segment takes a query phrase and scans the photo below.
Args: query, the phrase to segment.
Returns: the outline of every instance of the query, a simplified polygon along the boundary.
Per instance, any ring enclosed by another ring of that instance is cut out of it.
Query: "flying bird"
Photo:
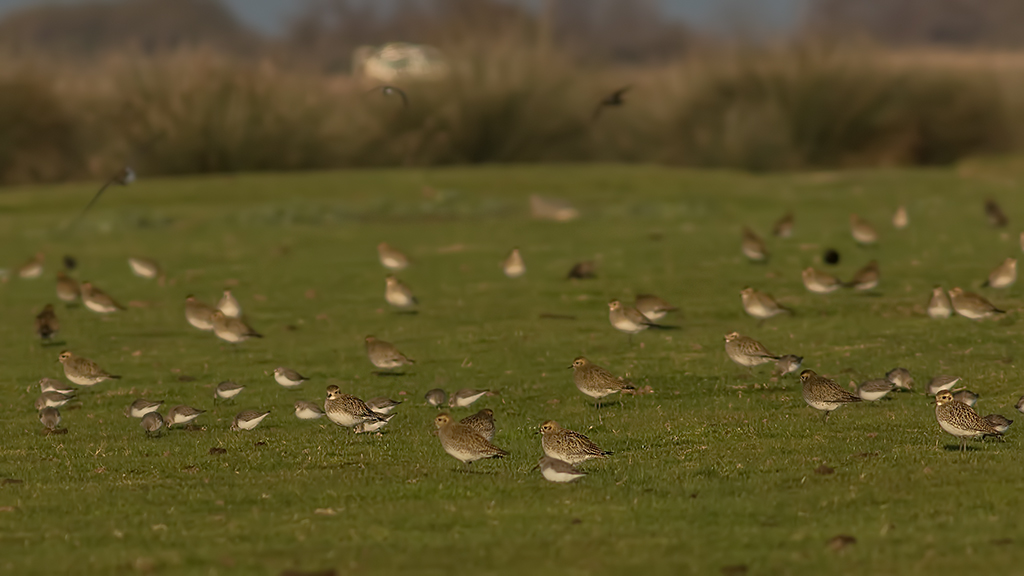
[[[592,117],[592,121],[596,121],[605,107],[620,106],[624,105],[623,95],[632,88],[628,85],[617,90],[603,98],[596,107]]]
[[[373,88],[368,92],[378,92],[385,96],[392,96],[396,94],[400,96],[404,107],[408,107],[408,98],[406,93],[401,89],[397,87],[389,85],[383,85],[378,87]]]

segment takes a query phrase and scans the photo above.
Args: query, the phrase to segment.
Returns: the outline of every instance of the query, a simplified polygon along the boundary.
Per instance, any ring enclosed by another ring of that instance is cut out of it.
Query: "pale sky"
[[[805,0],[659,0],[667,13],[700,28],[727,29],[738,25],[764,32],[783,31],[794,24],[798,19]],[[233,9],[242,21],[259,30],[272,33],[281,31],[291,15],[303,3],[299,0],[222,0]],[[87,0],[0,0],[0,16],[13,9],[34,4],[74,3]],[[534,3],[538,0],[520,0],[526,3]]]

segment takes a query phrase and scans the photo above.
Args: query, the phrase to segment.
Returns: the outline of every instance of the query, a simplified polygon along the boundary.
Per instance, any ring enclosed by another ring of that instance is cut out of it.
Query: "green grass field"
[[[770,382],[770,365],[750,375],[725,357],[722,336],[735,330],[757,338],[776,353],[802,354],[804,365],[847,385],[904,365],[916,376],[918,390],[936,373],[957,374],[981,397],[977,410],[1012,417],[1020,394],[1021,292],[979,289],[990,268],[1018,252],[1024,208],[1017,179],[980,170],[888,171],[759,176],[640,167],[562,166],[276,174],[149,180],[111,191],[73,234],[59,230],[95,191],[95,183],[7,190],[0,194],[0,266],[13,269],[38,250],[48,255],[45,277],[1,284],[0,478],[20,480],[0,484],[0,572],[11,574],[277,574],[286,569],[336,569],[339,574],[423,573],[550,574],[693,573],[761,574],[1015,572],[1024,535],[1020,429],[1011,428],[1005,441],[973,442],[965,453],[938,427],[928,398],[918,393],[842,408],[826,424],[803,402],[795,377]],[[423,394],[431,388],[491,388],[501,393],[453,413],[460,418],[486,406],[495,409],[499,430],[494,442],[512,453],[506,460],[477,462],[469,474],[440,448]],[[32,317],[54,297],[53,276],[64,253],[78,257],[77,278],[91,280],[131,308],[109,317],[58,305],[66,345],[43,347],[32,334]],[[125,377],[80,391],[81,408],[62,410],[68,434],[44,435],[33,408],[38,378],[63,376],[56,356],[65,347]],[[291,414],[294,399],[321,402],[331,382],[362,398],[383,395],[406,400],[383,436],[353,435],[325,421],[299,421]],[[530,469],[541,454],[537,425],[548,418],[585,433],[615,456],[583,465],[590,475],[572,485],[551,485]],[[186,293],[212,302],[230,285],[264,339],[231,346],[188,326],[182,312]],[[653,291],[683,309],[669,320],[682,330],[639,334],[632,345],[607,323],[607,300]],[[841,251],[837,273],[845,277],[874,257],[882,263],[881,295],[807,293],[798,274],[829,246]],[[575,389],[567,366],[578,354],[655,390],[597,410]],[[1010,313],[998,321],[929,320],[923,310],[934,284],[978,289]],[[175,430],[152,440],[121,410],[138,396],[208,409],[197,430]],[[415,263],[399,275],[422,300],[419,315],[396,315],[383,301],[384,275],[374,248],[383,239],[406,251]],[[367,333],[392,342],[419,363],[403,377],[376,377],[362,350]],[[742,312],[738,291],[748,284],[767,291],[799,313],[760,324]],[[572,199],[585,217],[563,224],[530,220],[526,197],[534,192]],[[773,257],[767,265],[750,264],[739,253],[739,229],[746,223],[768,238]],[[882,239],[875,249],[854,246],[846,221],[853,210],[875,223]],[[165,286],[130,275],[128,255],[155,257],[169,275]],[[252,432],[230,432],[231,417],[244,408],[273,409],[272,415]],[[513,245],[521,247],[529,271],[521,280],[506,280],[498,264]],[[989,195],[1000,200],[1012,223],[1004,232],[987,227],[981,204]],[[298,391],[280,388],[268,373],[282,364],[313,378]],[[213,386],[227,378],[248,386],[234,404],[213,405]],[[792,208],[797,232],[789,241],[769,238],[771,223]],[[598,261],[597,280],[567,281],[568,268],[583,258]],[[888,222],[899,203],[908,207],[911,227],[897,232]],[[836,552],[825,543],[839,533],[854,536],[858,543]],[[544,313],[573,315],[575,320],[540,319]]]

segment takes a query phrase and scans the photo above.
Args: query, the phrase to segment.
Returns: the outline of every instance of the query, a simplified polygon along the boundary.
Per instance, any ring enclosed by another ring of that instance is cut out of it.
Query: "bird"
[[[592,116],[592,121],[596,121],[605,107],[618,107],[624,105],[623,95],[631,89],[630,84],[614,91],[600,100],[595,109]]]
[[[40,277],[44,270],[45,254],[40,252],[35,255],[18,268],[17,272],[19,277],[23,279],[34,279]]]
[[[397,401],[384,397],[376,397],[366,401],[366,405],[373,411],[379,414],[386,415],[388,414],[399,405],[402,404],[402,401]]]
[[[732,332],[725,335],[725,350],[730,359],[738,365],[750,368],[773,361],[777,361],[782,357],[773,354],[762,344],[756,340],[742,335],[737,332]]]
[[[128,257],[128,263],[131,270],[135,276],[146,279],[154,279],[161,275],[161,269],[158,263],[154,260],[138,256]]]
[[[933,319],[944,319],[948,318],[952,315],[953,311],[952,305],[949,297],[946,291],[940,286],[935,286],[932,291],[932,295],[927,306],[927,314]]]
[[[164,426],[164,419],[160,413],[154,411],[146,414],[141,418],[140,425],[145,431],[147,436],[152,436]]]
[[[216,307],[220,311],[228,318],[242,318],[242,310],[239,302],[233,295],[231,290],[225,289],[223,294]]]
[[[856,387],[856,393],[861,400],[868,401],[875,401],[881,399],[893,390],[893,384],[886,379],[876,379],[865,381]]]
[[[126,417],[135,418],[141,418],[151,412],[158,411],[165,401],[152,401],[144,399],[137,399],[127,406],[125,408],[124,412]]]
[[[489,394],[491,390],[460,389],[451,395],[448,402],[449,407],[465,407],[469,406],[478,400],[483,396]]]
[[[951,390],[961,379],[960,377],[948,375],[938,375],[931,379],[927,387],[927,395],[934,396],[943,391]]]
[[[626,390],[634,390],[634,385],[621,377],[617,377],[606,369],[593,363],[583,356],[574,359],[570,367],[573,371],[573,381],[577,388],[584,394],[600,402],[606,396]]]
[[[742,230],[742,235],[741,248],[744,255],[750,260],[754,262],[763,262],[767,261],[769,254],[763,241],[753,230],[745,226]]]
[[[273,373],[275,381],[280,385],[286,388],[293,388],[297,387],[309,379],[290,368],[282,367],[278,367],[274,369]]]
[[[789,313],[792,314],[792,310],[781,305],[769,294],[757,290],[751,287],[746,287],[741,292],[741,299],[744,310],[747,314],[760,320],[765,320],[781,314]]]
[[[230,429],[234,431],[247,430],[252,430],[262,422],[271,412],[267,411],[262,412],[257,410],[250,410],[240,411],[234,418]]]
[[[909,371],[904,368],[898,367],[891,370],[886,373],[886,379],[893,384],[894,388],[902,390],[912,390],[914,380]]]
[[[202,410],[186,405],[176,405],[169,410],[165,418],[165,422],[168,428],[177,424],[188,424],[207,411]]]
[[[954,399],[952,393],[948,390],[943,390],[936,395],[935,404],[935,410],[936,418],[942,430],[960,439],[961,451],[965,449],[965,443],[967,439],[988,435],[999,437],[1003,434],[989,422],[980,416],[969,406]]]
[[[909,223],[909,218],[905,206],[899,206],[894,214],[892,222],[894,227],[898,230],[901,230],[907,227]]]
[[[975,320],[982,319],[998,314],[1004,314],[1005,311],[998,309],[985,298],[977,294],[970,292],[966,292],[957,286],[948,292],[954,312],[966,318]]]
[[[80,287],[81,297],[84,304],[87,308],[97,313],[106,314],[126,309],[124,307],[103,291],[96,287],[90,282],[81,282]]]
[[[590,459],[599,458],[606,458],[613,453],[601,449],[585,435],[562,427],[555,420],[547,420],[540,425],[539,429],[542,436],[541,445],[545,455],[574,465],[578,464]]]
[[[365,337],[365,347],[367,356],[369,360],[374,366],[383,370],[388,370],[407,365],[411,365],[416,362],[410,359],[403,354],[391,343],[378,339],[371,335]]]
[[[71,395],[76,393],[75,389],[64,384],[60,381],[52,378],[45,377],[39,380],[40,392],[57,392],[64,395]]]
[[[363,422],[353,427],[352,430],[354,434],[370,433],[378,431],[389,422],[390,416],[386,420],[371,422]]]
[[[795,372],[801,368],[803,360],[803,357],[792,355],[782,355],[776,363],[776,367],[773,371],[773,375],[781,377]]]
[[[406,255],[402,252],[385,242],[380,242],[377,247],[378,254],[381,265],[385,268],[392,271],[401,271],[408,267],[410,262]]]
[[[445,391],[441,389],[431,389],[426,393],[424,397],[428,405],[440,408],[447,402],[447,395]]]
[[[509,454],[506,451],[496,447],[467,425],[454,421],[448,413],[443,412],[437,415],[434,420],[440,442],[445,452],[465,464],[469,465],[478,460],[493,458],[501,458]]]
[[[835,265],[839,263],[840,259],[840,254],[835,249],[829,248],[823,252],[822,258],[823,262],[829,265]]]
[[[513,248],[506,258],[502,261],[502,267],[504,275],[509,278],[518,278],[522,276],[526,273],[526,269],[525,264],[520,252],[519,248]]]
[[[396,308],[403,311],[411,310],[418,304],[418,300],[413,294],[410,288],[393,275],[387,275],[386,280],[385,299],[387,303]]]
[[[567,483],[579,479],[587,474],[577,469],[572,465],[559,459],[548,456],[543,456],[538,460],[538,464],[534,468],[539,468],[543,477],[549,481],[557,483]]]
[[[227,400],[232,399],[244,390],[245,386],[241,385],[229,380],[219,383],[215,389],[215,398]]]
[[[1001,264],[991,271],[982,286],[999,289],[1003,288],[1007,288],[1013,285],[1017,278],[1017,260],[1011,257],[1005,259]]]
[[[860,402],[861,398],[840,387],[835,381],[817,374],[812,370],[803,370],[800,375],[803,398],[807,404],[813,408],[824,412],[823,421],[827,423],[830,413],[847,403]]]
[[[61,421],[61,415],[58,409],[54,407],[45,407],[39,411],[38,414],[41,424],[49,431],[56,431]]]
[[[1015,407],[1019,412],[1024,413],[1024,396],[1021,396],[1015,405]]]
[[[408,98],[406,93],[401,89],[395,86],[389,85],[382,85],[372,89],[368,92],[378,92],[387,97],[388,96],[399,95],[405,108],[408,108]]]
[[[294,404],[294,412],[296,417],[303,420],[313,420],[322,417],[325,413],[315,404],[307,401],[297,400]]]
[[[58,360],[62,363],[65,376],[69,381],[80,386],[92,386],[101,382],[112,379],[120,379],[121,376],[111,374],[100,368],[97,363],[89,359],[78,356],[69,351],[65,350],[60,353]]]
[[[1002,210],[1000,206],[995,200],[990,198],[986,200],[984,207],[985,213],[990,225],[995,228],[1001,228],[1007,226],[1008,222],[1008,219]]]
[[[136,180],[136,174],[132,168],[125,165],[122,169],[105,182],[89,202],[70,225],[74,226],[99,199],[109,186],[114,185],[126,186],[132,183]]]
[[[51,391],[49,392],[44,392],[35,400],[35,409],[40,410],[45,407],[59,407],[63,406],[74,399],[74,395],[66,395],[56,392]]]
[[[214,330],[212,315],[216,308],[198,300],[194,295],[187,295],[185,301],[185,316],[188,323],[199,330],[210,331]]]
[[[973,407],[977,403],[978,395],[970,390],[963,389],[956,391],[952,391],[954,399],[967,405]]]
[[[783,238],[789,238],[792,236],[794,229],[794,216],[792,212],[788,212],[782,216],[779,220],[777,220],[773,228],[773,233],[776,237]]]
[[[669,326],[660,325],[650,320],[634,307],[622,304],[619,300],[613,300],[608,303],[609,313],[609,321],[614,328],[630,336],[630,344],[633,335],[650,328],[669,329]]]
[[[80,290],[78,282],[62,271],[58,271],[56,277],[56,293],[58,298],[65,303],[72,303],[78,300],[80,296]]]
[[[60,324],[55,312],[52,304],[46,304],[41,312],[36,316],[34,326],[36,333],[42,341],[47,342],[52,341],[60,329]]]
[[[263,338],[263,336],[257,332],[240,319],[226,317],[220,310],[215,310],[211,316],[214,332],[217,337],[225,341],[232,343],[240,343],[252,337],[257,338]]]
[[[845,284],[855,290],[862,291],[872,290],[878,286],[880,279],[880,273],[877,261],[873,260],[855,273],[851,281]]]
[[[878,239],[877,233],[874,227],[868,222],[856,214],[851,214],[849,219],[851,234],[855,241],[861,245],[871,245],[876,243]]]
[[[596,277],[596,264],[592,261],[589,260],[576,263],[570,270],[567,276],[567,279],[592,279]]]
[[[651,294],[638,294],[635,299],[634,307],[650,321],[656,322],[664,317],[670,312],[677,311],[678,308],[670,304],[661,298]]]
[[[837,278],[827,273],[817,270],[811,266],[802,271],[802,277],[803,283],[808,291],[815,293],[822,294],[830,293],[842,287],[842,282]]]
[[[360,399],[354,396],[342,393],[337,385],[329,385],[327,389],[327,397],[324,404],[324,412],[331,421],[341,426],[350,428],[364,422],[387,422],[393,415],[386,416],[375,413]]]
[[[1005,434],[1009,427],[1014,422],[1003,416],[998,414],[990,414],[983,417],[987,422],[1001,434]]]
[[[465,425],[487,441],[492,443],[495,433],[494,412],[490,409],[482,409],[476,413],[460,420],[460,424]]]

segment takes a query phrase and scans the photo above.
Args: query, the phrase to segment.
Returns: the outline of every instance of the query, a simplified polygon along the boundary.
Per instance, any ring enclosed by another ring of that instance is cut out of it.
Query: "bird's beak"
[[[571,369],[575,366],[571,365],[567,367],[567,369]]]

